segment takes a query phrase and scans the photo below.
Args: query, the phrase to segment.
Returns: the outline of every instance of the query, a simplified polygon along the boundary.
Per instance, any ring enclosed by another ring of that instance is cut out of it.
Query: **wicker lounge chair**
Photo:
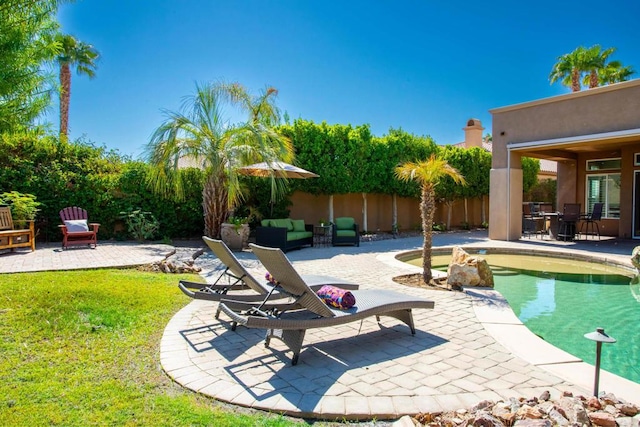
[[[356,290],[352,292],[356,300],[356,305],[346,310],[329,307],[317,296],[315,292],[296,271],[280,249],[263,247],[250,244],[254,252],[261,262],[278,280],[281,292],[289,294],[295,300],[290,310],[282,309],[277,316],[257,309],[243,315],[239,310],[245,306],[245,302],[238,302],[228,299],[221,299],[220,309],[231,318],[233,322],[252,328],[267,329],[266,346],[268,346],[271,338],[277,338],[283,341],[288,348],[293,351],[292,364],[297,364],[306,330],[312,328],[331,327],[375,316],[379,323],[381,316],[394,317],[409,326],[411,333],[415,334],[412,309],[421,308],[430,309],[434,307],[433,301],[415,297],[387,290]]]
[[[283,298],[289,298],[289,296],[266,284],[266,280],[262,281],[256,279],[239,261],[223,241],[213,239],[203,236],[204,241],[226,268],[213,284],[192,282],[181,280],[178,285],[182,292],[192,298],[219,302],[221,298],[228,297],[228,291],[234,291],[251,290],[243,293],[233,292],[233,299],[237,301],[246,301],[248,308],[255,307],[256,303],[263,302],[268,295],[270,300],[277,300]],[[358,285],[330,276],[310,275],[304,275],[305,280],[315,289],[327,284],[335,285],[347,289],[358,289]],[[219,316],[220,308],[217,309],[216,318]]]

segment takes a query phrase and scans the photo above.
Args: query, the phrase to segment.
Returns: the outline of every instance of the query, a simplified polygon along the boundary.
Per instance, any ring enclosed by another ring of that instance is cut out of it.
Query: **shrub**
[[[36,201],[36,196],[29,194],[25,194],[15,191],[0,193],[0,204],[5,204],[9,206],[11,211],[13,221],[19,223],[23,223],[29,220],[34,220],[36,215],[39,210],[38,207],[40,203]]]
[[[140,208],[135,210],[131,210],[127,212],[120,212],[121,218],[125,221],[128,231],[133,238],[141,242],[145,240],[153,238],[155,234],[159,229],[160,224],[153,214],[150,212],[142,211]]]

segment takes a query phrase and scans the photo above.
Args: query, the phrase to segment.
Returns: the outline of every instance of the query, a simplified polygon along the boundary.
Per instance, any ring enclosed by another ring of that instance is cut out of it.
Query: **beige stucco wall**
[[[330,204],[328,195],[315,195],[296,191],[291,198],[290,218],[304,219],[306,223],[316,224],[320,219],[329,220],[330,216],[329,209]],[[367,231],[391,231],[393,220],[392,196],[380,194],[367,194]],[[355,218],[360,227],[361,231],[364,231],[364,200],[361,193],[333,195],[333,205],[334,217],[349,216]],[[421,222],[419,200],[414,198],[397,197],[397,219],[400,230],[416,230],[421,228]],[[467,211],[468,221],[471,226],[480,226],[482,222],[482,213],[483,207],[481,199],[469,199],[467,203]],[[464,219],[464,200],[458,200],[451,206],[451,228],[460,228]],[[438,204],[434,217],[434,223],[447,223],[448,209],[444,204]],[[488,197],[484,206],[485,220],[488,220],[489,212]]]

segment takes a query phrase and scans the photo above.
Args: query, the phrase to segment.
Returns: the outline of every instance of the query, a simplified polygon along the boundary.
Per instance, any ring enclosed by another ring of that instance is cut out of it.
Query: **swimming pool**
[[[492,253],[483,253],[484,257],[492,268],[496,289],[505,297],[516,315],[531,331],[555,346],[591,364],[595,364],[595,342],[585,339],[583,334],[595,331],[597,327],[603,327],[606,333],[616,339],[617,343],[603,345],[601,367],[611,372],[636,382],[640,383],[640,284],[633,279],[630,271],[614,266],[599,263],[543,256]],[[446,270],[452,255],[435,255],[432,259],[433,268]],[[411,262],[421,266],[421,258]]]

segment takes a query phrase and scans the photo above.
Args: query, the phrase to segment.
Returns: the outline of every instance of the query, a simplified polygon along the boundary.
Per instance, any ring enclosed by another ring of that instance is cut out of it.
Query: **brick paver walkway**
[[[421,239],[401,239],[361,244],[361,248],[308,248],[287,253],[297,270],[304,274],[334,275],[361,284],[362,288],[391,289],[435,300],[435,310],[413,310],[417,334],[413,337],[405,325],[394,319],[383,317],[380,325],[372,318],[334,328],[308,330],[298,365],[290,366],[291,352],[275,339],[269,348],[264,347],[264,331],[239,327],[234,333],[223,313],[219,321],[214,319],[216,303],[193,301],[177,314],[166,328],[161,347],[161,363],[166,372],[180,384],[195,391],[233,404],[303,417],[330,419],[394,419],[406,414],[467,408],[483,400],[538,396],[547,389],[556,398],[565,390],[589,396],[593,381],[593,368],[578,359],[548,345],[531,334],[515,317],[504,301],[495,291],[477,289],[467,292],[448,292],[404,287],[392,281],[393,276],[414,272],[414,268],[394,260],[392,255],[399,251],[420,248]],[[603,375],[600,390],[612,391],[615,386],[620,396],[630,399],[640,396],[640,385],[618,378]],[[219,273],[217,260],[210,253],[198,260],[206,269],[204,276],[212,280]],[[439,240],[441,244],[450,244],[461,238],[465,244],[486,246],[489,240],[471,235]],[[237,254],[258,277],[264,275],[264,269],[251,253]],[[491,242],[495,245],[516,247],[519,243]],[[503,334],[504,344],[495,338],[494,333]],[[610,258],[624,259],[624,255],[606,254]],[[574,372],[577,378],[569,379],[565,372]],[[567,244],[555,249],[567,252]]]

